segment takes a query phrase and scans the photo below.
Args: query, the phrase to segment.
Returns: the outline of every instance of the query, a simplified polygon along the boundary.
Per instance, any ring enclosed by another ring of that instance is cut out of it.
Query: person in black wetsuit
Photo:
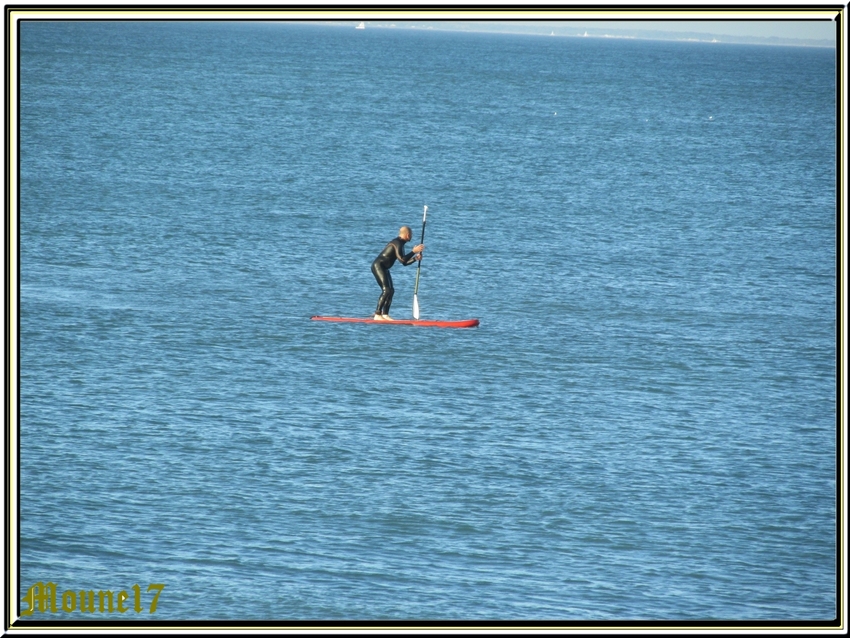
[[[409,254],[404,254],[404,245],[411,239],[412,233],[410,227],[404,226],[400,229],[399,236],[389,242],[372,264],[371,270],[382,290],[374,317],[375,320],[392,320],[389,315],[389,311],[394,292],[390,269],[397,260],[405,266],[421,259],[421,254],[424,249],[422,244],[415,246]]]

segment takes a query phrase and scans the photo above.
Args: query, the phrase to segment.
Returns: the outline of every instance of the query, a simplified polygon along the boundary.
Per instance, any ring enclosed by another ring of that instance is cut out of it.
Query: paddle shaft
[[[422,253],[420,253],[420,258],[417,269],[417,273],[415,282],[414,295],[415,296],[417,295],[420,275],[421,269],[421,259]],[[424,243],[424,237],[426,222],[427,210],[427,206],[424,206],[423,221],[421,236],[420,244]]]

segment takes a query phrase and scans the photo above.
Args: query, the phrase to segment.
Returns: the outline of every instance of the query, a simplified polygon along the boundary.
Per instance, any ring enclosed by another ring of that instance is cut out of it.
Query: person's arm
[[[425,247],[423,243],[414,247],[410,255],[411,259],[410,263],[421,260],[422,256],[421,254]]]
[[[403,246],[395,242],[396,257],[401,264],[405,266],[417,261],[417,254],[421,252],[424,248],[424,245],[419,245],[413,248],[412,252],[408,254],[403,254]]]

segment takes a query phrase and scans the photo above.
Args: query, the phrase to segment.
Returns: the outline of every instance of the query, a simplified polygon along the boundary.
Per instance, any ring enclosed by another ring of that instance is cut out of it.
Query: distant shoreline
[[[446,23],[426,23],[420,22],[398,26],[404,21],[365,21],[365,29],[430,31],[489,34],[520,35],[577,39],[583,38],[620,40],[653,41],[714,44],[758,45],[763,46],[785,46],[835,49],[835,43],[823,40],[784,38],[775,36],[767,37],[727,35],[718,35],[694,32],[681,32],[641,31],[587,29],[586,33],[568,32],[568,28],[560,26],[560,31],[553,34],[551,25],[532,28],[532,22],[527,29],[468,28],[469,23],[464,24],[464,28],[447,28]],[[360,22],[340,21],[310,21],[310,23],[355,28]]]

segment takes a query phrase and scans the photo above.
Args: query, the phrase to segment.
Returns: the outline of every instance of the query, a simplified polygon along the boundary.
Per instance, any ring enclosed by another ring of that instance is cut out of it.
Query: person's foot
[[[373,320],[377,321],[381,321],[384,320],[384,316],[380,314],[375,314],[373,318]]]
[[[385,315],[382,315],[382,319],[386,321],[390,321],[394,320],[387,314],[383,314]]]

